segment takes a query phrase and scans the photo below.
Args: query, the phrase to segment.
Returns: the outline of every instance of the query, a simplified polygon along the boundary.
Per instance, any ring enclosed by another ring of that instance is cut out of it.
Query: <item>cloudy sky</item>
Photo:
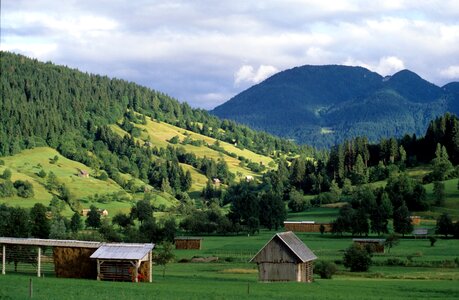
[[[278,71],[306,64],[340,64],[364,66],[383,75],[388,75],[405,68],[438,85],[459,80],[459,0],[417,1],[286,0],[272,1],[222,0],[218,1],[204,0],[189,1],[169,0],[1,0],[1,49],[99,74],[130,80],[166,93],[195,107],[210,109]]]

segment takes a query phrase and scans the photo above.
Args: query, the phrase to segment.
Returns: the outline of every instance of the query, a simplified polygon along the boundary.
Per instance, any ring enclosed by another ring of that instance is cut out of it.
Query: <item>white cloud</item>
[[[383,76],[387,75],[391,75],[401,70],[405,69],[404,62],[400,59],[394,56],[390,56],[381,58],[376,62],[365,62],[351,58],[348,59],[342,63],[343,65],[356,66],[360,66],[366,68],[370,70],[378,73]]]
[[[459,65],[448,66],[447,68],[440,71],[441,75],[447,78],[454,79],[459,79]]]
[[[13,51],[88,71],[135,81],[167,93],[181,100],[188,100],[192,106],[208,108],[267,78],[278,71],[306,64],[338,64],[359,65],[386,76],[406,68],[439,85],[456,78],[459,64],[459,12],[456,0],[422,0],[416,1],[394,0],[383,1],[343,0],[318,1],[312,0],[221,1],[216,5],[208,0],[187,1],[183,0],[133,1],[88,0],[68,1],[42,0],[3,0],[1,12],[2,27],[0,49]]]
[[[255,84],[260,82],[272,75],[278,72],[278,69],[273,66],[267,65],[260,65],[256,71],[251,65],[242,65],[239,69],[234,75],[234,81],[235,85],[239,85],[239,84],[247,82]]]

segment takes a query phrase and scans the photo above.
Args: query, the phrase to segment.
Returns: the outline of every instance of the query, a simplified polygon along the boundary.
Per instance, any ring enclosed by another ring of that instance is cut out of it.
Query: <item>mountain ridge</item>
[[[448,111],[459,113],[459,87],[453,82],[441,87],[429,82],[410,70],[402,70],[390,76],[385,77],[362,67],[335,65],[326,65],[320,66],[306,65],[279,72],[262,82],[247,89],[211,111],[220,118],[230,119],[260,130],[322,148],[330,146],[356,136],[365,135],[372,141],[376,141],[383,137],[389,137],[388,132],[400,137],[405,134],[421,134],[427,127],[429,120]],[[360,120],[365,116],[373,116],[378,122],[365,131]],[[413,119],[410,124],[406,124],[405,119]],[[358,107],[358,115],[351,107]],[[378,105],[373,108],[372,104],[377,100]]]

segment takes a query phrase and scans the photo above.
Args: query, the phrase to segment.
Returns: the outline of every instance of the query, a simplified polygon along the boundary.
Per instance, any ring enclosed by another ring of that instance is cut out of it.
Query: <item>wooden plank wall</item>
[[[287,231],[302,232],[320,232],[320,227],[322,224],[325,228],[325,232],[331,232],[332,230],[332,224],[309,223],[286,223],[284,224],[286,232]]]
[[[178,249],[193,249],[200,250],[201,248],[201,239],[176,239],[175,242],[175,248]]]

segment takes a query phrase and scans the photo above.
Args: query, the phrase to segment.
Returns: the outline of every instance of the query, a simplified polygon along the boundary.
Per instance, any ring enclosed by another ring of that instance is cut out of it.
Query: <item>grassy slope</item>
[[[132,205],[132,201],[128,201],[101,203],[88,200],[88,196],[110,194],[125,191],[117,183],[111,180],[102,181],[92,177],[93,171],[87,166],[78,162],[70,160],[60,155],[56,150],[46,147],[40,147],[23,151],[17,155],[1,158],[5,161],[5,166],[0,166],[1,173],[8,167],[12,172],[12,180],[27,180],[33,184],[35,193],[34,197],[25,199],[20,197],[15,196],[6,198],[0,198],[0,202],[7,203],[12,206],[31,207],[36,203],[41,203],[47,206],[52,198],[52,194],[45,188],[46,178],[41,178],[36,174],[42,169],[47,173],[52,172],[57,176],[58,180],[66,185],[69,189],[72,196],[81,200],[81,204],[85,208],[93,204],[102,209],[108,209],[110,217],[114,215],[118,212],[128,212]],[[155,206],[163,205],[168,206],[176,204],[176,200],[169,195],[160,193],[153,202]],[[90,178],[83,178],[78,176],[78,169],[89,171]],[[51,164],[50,161],[56,154],[59,158],[56,164]],[[127,197],[137,200],[142,198],[144,194]],[[63,214],[68,216],[72,214],[71,209],[67,208]],[[126,180],[133,178],[127,174],[123,174]]]
[[[189,135],[193,140],[201,140],[210,145],[214,144],[216,140],[212,138],[199,134],[162,122],[156,122],[152,121],[147,118],[147,124],[143,125],[135,124],[147,133],[142,138],[150,137],[150,140],[153,146],[162,147],[166,147],[173,144],[166,142],[175,136],[179,136],[181,142],[186,138],[185,133]],[[178,144],[173,146],[184,147],[187,152],[193,152],[199,157],[206,157],[216,159],[222,158],[227,162],[231,172],[235,173],[240,172],[245,175],[257,175],[247,169],[239,166],[240,161],[237,159],[204,146],[182,145]],[[258,163],[263,161],[263,164],[268,165],[272,160],[271,158],[258,154],[246,149],[242,150],[231,144],[221,141],[220,140],[220,145],[227,151],[244,157]]]

